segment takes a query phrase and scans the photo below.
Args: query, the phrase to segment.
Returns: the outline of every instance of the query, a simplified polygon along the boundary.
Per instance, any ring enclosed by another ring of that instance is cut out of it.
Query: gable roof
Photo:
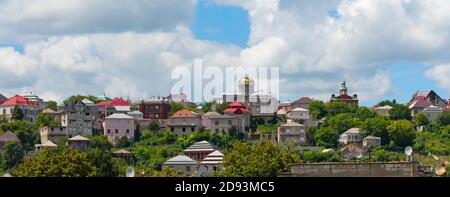
[[[313,100],[311,98],[307,97],[303,97],[293,102],[293,104],[308,104],[312,102]]]
[[[298,112],[309,112],[309,110],[299,107],[296,108],[291,111]]]
[[[181,109],[183,110],[180,110],[176,112],[171,116],[168,118],[197,118],[197,115],[191,111],[186,109]]]
[[[360,128],[352,128],[343,133],[344,134],[359,134],[360,132]]]
[[[134,119],[134,118],[125,114],[121,113],[115,113],[105,118],[106,119],[125,119],[129,120]]]
[[[41,144],[41,146],[48,147],[57,147],[57,145],[49,140],[43,144]]]
[[[213,147],[210,142],[206,141],[202,141],[195,143],[183,151],[187,152],[191,152],[204,151],[209,151],[213,152],[215,149]]]
[[[121,98],[113,98],[115,99],[102,101],[101,102],[96,105],[102,107],[105,106],[129,106],[129,103]]]
[[[222,115],[216,112],[208,112],[203,115],[204,116],[206,117],[211,116],[220,116]]]
[[[13,106],[17,105],[24,106],[31,106],[31,104],[28,99],[22,96],[16,95],[12,97],[5,101],[1,106]]]
[[[362,140],[381,140],[381,137],[379,137],[369,135],[369,136],[366,137]]]
[[[189,157],[184,155],[179,155],[177,156],[172,158],[163,163],[165,165],[196,165],[197,163],[198,162]]]
[[[389,110],[393,109],[393,107],[389,105],[384,105],[386,106],[381,106],[375,107],[375,110]]]
[[[239,102],[234,102],[230,104],[229,103],[228,107],[246,107],[244,105]]]
[[[15,134],[10,131],[8,131],[6,132],[1,135],[0,136],[0,141],[5,142],[10,141],[14,141],[18,142],[20,141]]]
[[[360,148],[351,144],[348,145],[344,147],[339,151],[343,152],[347,152],[348,154],[348,152],[353,153],[360,153],[365,152]]]
[[[91,141],[89,139],[80,135],[78,135],[69,139],[67,140],[72,141]]]
[[[424,108],[428,107],[432,105],[433,104],[424,97],[419,96],[417,97],[416,97],[410,105],[409,107],[410,109],[415,108]]]
[[[289,122],[280,126],[285,127],[301,127],[305,126],[305,125],[297,123],[298,122]]]

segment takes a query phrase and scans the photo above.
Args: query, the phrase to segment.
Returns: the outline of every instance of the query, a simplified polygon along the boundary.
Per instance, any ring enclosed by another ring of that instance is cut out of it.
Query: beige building
[[[360,129],[358,128],[352,128],[347,131],[341,134],[338,141],[339,141],[339,143],[347,145],[348,144],[360,143],[361,142],[361,138]]]
[[[79,135],[76,136],[71,138],[67,140],[67,146],[69,146],[69,147],[81,150],[86,150],[88,149],[90,145],[90,141],[89,139]]]
[[[171,167],[179,171],[183,172],[187,174],[194,174],[197,170],[197,165],[198,165],[197,161],[194,160],[187,156],[183,155],[179,155],[168,160],[162,164],[163,168],[166,167]]]
[[[202,124],[206,131],[207,130],[208,130],[212,133],[229,133],[231,128],[234,127],[236,130],[236,132],[240,132],[241,126],[240,128],[241,123],[239,118],[229,115],[222,115],[216,112],[206,112],[202,117]]]
[[[438,117],[440,115],[443,113],[443,110],[440,108],[436,106],[432,105],[428,107],[426,107],[423,111],[423,112],[427,118],[430,122],[435,121]]]
[[[60,126],[48,126],[40,128],[40,135],[41,143],[43,144],[47,142],[47,141],[51,141],[57,143],[63,138],[68,138],[69,136],[66,127]]]
[[[387,105],[383,106],[375,107],[374,109],[378,115],[387,116],[389,116],[389,113],[390,111],[393,107],[389,105]]]
[[[283,144],[291,142],[293,143],[297,143],[301,145],[307,145],[308,143],[306,129],[305,125],[300,124],[295,122],[290,122],[283,125],[282,125],[278,128],[277,137],[277,141],[279,144]]]
[[[196,131],[200,131],[202,125],[201,122],[201,118],[196,114],[188,110],[184,109],[179,111],[178,111],[174,114],[168,118],[167,123],[168,130],[173,133],[178,137],[184,136],[185,135],[190,134]]]
[[[380,146],[381,144],[381,138],[379,137],[372,136],[368,136],[364,138],[362,142],[363,142],[363,148],[367,148],[372,146],[372,147],[376,146]]]

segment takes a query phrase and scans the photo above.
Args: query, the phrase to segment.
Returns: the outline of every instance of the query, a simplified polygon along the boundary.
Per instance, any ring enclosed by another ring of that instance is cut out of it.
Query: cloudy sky
[[[229,0],[138,0],[119,1],[99,0],[0,0],[0,93],[9,96],[32,91],[45,99],[60,101],[69,95],[78,94],[108,95],[112,97],[129,95],[134,99],[169,94],[170,88],[176,81],[170,80],[170,71],[177,66],[191,66],[195,58],[202,58],[205,66],[280,66],[280,95],[282,100],[295,100],[302,95],[327,100],[331,93],[337,93],[340,80],[348,81],[351,94],[358,93],[363,105],[371,105],[382,99],[395,99],[405,103],[416,90],[435,90],[444,98],[450,97],[450,27],[450,1],[446,0]]]

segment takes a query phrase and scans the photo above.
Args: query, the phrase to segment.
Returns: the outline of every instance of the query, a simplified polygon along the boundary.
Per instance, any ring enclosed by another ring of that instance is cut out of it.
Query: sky
[[[444,98],[450,98],[450,11],[450,1],[444,0],[290,0],[137,0],[113,2],[106,0],[68,0],[63,2],[55,0],[0,0],[0,93],[10,96],[31,91],[44,99],[61,101],[72,94],[85,94],[100,95],[104,93],[111,97],[129,96],[133,99],[146,98],[153,96],[167,96],[174,82],[170,78],[172,70],[178,66],[192,67],[194,59],[202,59],[205,67],[216,66],[222,68],[227,66],[244,67],[280,66],[280,99],[293,101],[304,96],[327,101],[332,93],[338,93],[340,81],[347,81],[350,94],[358,93],[362,105],[370,106],[384,99],[395,99],[400,102],[408,102],[416,90],[434,90]]]

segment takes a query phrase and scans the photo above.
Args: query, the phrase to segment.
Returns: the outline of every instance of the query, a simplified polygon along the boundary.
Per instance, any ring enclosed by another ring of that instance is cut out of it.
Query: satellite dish
[[[360,153],[357,155],[357,159],[359,159],[363,158],[363,154],[361,153]]]
[[[413,152],[413,150],[411,146],[409,146],[405,148],[405,153],[407,156],[411,156],[411,155]]]
[[[135,172],[133,168],[132,167],[128,167],[126,171],[126,177],[134,177],[135,176]]]
[[[446,169],[444,167],[440,166],[435,168],[436,170],[435,171],[436,175],[441,176],[442,176],[446,173]]]

